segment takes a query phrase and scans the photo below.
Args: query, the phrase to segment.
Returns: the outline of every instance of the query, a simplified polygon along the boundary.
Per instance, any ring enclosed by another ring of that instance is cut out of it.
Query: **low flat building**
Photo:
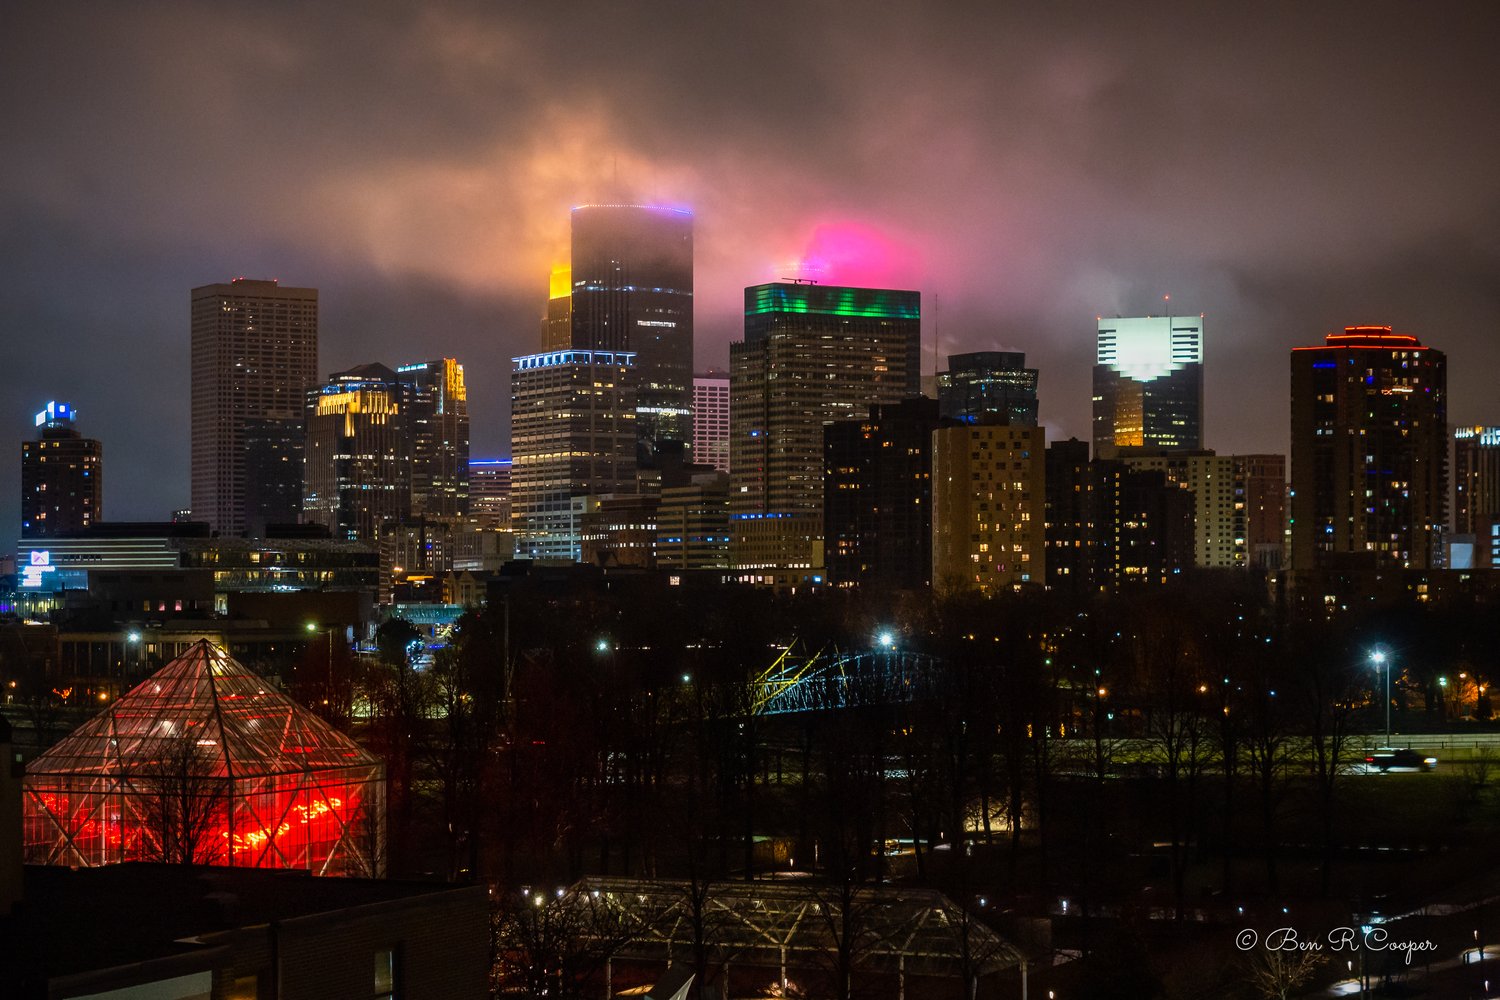
[[[489,959],[487,891],[482,887],[459,887],[362,879],[325,879],[294,872],[159,864],[129,864],[98,868],[26,866],[21,899],[0,922],[0,979],[10,1000],[111,997],[162,1000],[357,1000],[401,998],[443,1000],[486,997]]]
[[[210,536],[206,525],[195,523],[101,523],[69,537],[21,540],[18,546],[19,561],[25,569],[16,588],[19,595],[57,594],[100,587],[134,602],[129,610],[139,613],[209,611],[226,613],[229,594],[251,592],[344,591],[363,593],[374,599],[379,581],[379,554],[373,546],[293,532],[293,537],[246,538]],[[205,599],[212,601],[211,607],[197,608]],[[57,607],[67,602],[58,597]]]

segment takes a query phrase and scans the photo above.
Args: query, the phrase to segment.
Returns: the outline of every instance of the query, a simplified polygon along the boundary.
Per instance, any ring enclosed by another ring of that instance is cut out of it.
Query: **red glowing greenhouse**
[[[134,860],[308,870],[316,874],[378,876],[382,873],[385,803],[384,764],[211,643],[202,640],[27,766],[24,781],[25,860],[38,864],[94,866]]]

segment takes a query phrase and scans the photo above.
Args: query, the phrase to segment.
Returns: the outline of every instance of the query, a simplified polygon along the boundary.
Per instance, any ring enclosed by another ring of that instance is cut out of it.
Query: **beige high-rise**
[[[275,280],[241,279],[198,287],[191,294],[191,507],[194,519],[208,522],[221,535],[237,536],[255,528],[259,516],[250,494],[296,497],[301,493],[301,429],[306,393],[317,381],[318,290],[280,286]],[[257,468],[276,467],[287,482],[250,484],[246,458],[251,445],[246,432],[251,427],[258,442],[277,441],[287,454],[284,462],[256,461]]]
[[[943,594],[974,589],[986,595],[1045,581],[1045,432],[1042,428],[1000,424],[944,426],[932,434],[932,578],[934,589]]]

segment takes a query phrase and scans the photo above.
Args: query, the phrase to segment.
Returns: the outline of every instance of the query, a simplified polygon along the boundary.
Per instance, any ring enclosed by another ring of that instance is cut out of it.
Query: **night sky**
[[[934,350],[1020,349],[1041,372],[1042,418],[1051,435],[1086,437],[1095,316],[1176,311],[1206,314],[1207,445],[1223,452],[1288,450],[1287,350],[1349,323],[1390,324],[1448,352],[1452,422],[1500,422],[1500,87],[1491,4],[968,4],[702,3],[365,4],[15,3],[0,4],[0,337],[0,427],[8,427],[13,459],[0,464],[0,540],[16,538],[20,442],[48,397],[75,403],[84,433],[104,439],[107,519],[161,519],[188,500],[189,288],[240,275],[321,289],[321,370],[455,355],[467,366],[476,457],[507,452],[508,357],[537,349],[551,263],[565,255],[571,205],[643,199],[693,207],[696,215],[698,368],[726,364],[745,285],[787,275],[811,258],[829,283],[886,283],[923,292],[926,368]]]

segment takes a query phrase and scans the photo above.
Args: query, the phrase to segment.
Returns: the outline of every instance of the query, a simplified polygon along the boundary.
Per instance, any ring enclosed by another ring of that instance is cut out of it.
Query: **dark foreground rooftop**
[[[371,949],[396,949],[402,955],[404,996],[482,996],[487,950],[487,894],[484,888],[346,878],[315,878],[302,871],[130,863],[94,868],[26,867],[23,899],[9,918],[0,919],[0,979],[7,997],[71,996],[194,973],[211,976],[215,984],[261,978],[272,985],[249,995],[264,997],[371,995]],[[327,983],[345,952],[351,972],[348,989]],[[305,952],[317,963],[304,988],[297,956]],[[441,970],[448,979],[443,984],[425,984],[430,970]]]

